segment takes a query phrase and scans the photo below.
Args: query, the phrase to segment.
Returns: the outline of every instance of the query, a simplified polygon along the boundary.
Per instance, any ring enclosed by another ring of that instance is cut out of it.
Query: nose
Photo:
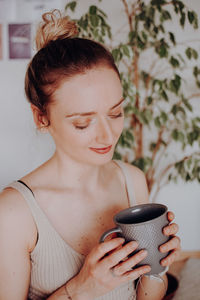
[[[97,129],[96,141],[99,145],[100,144],[108,146],[106,145],[111,145],[113,142],[113,136],[111,127],[109,123],[109,120],[106,120],[106,118],[101,117],[103,118],[99,118]]]

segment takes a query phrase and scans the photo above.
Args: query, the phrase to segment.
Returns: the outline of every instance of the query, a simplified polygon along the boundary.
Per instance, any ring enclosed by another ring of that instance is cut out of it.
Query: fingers
[[[122,247],[123,248],[118,249],[111,254],[103,260],[103,265],[108,266],[111,268],[115,266],[121,261],[122,261],[128,257],[131,253],[137,249],[138,245],[139,244],[135,241],[131,241]]]
[[[167,214],[168,221],[171,222],[174,220],[175,216],[173,212],[169,211]]]
[[[166,243],[160,246],[159,249],[162,253],[169,252],[169,254],[165,258],[161,260],[161,265],[164,266],[168,266],[172,264],[177,258],[180,254],[181,247],[180,244],[180,238],[176,236],[174,236]]]
[[[167,242],[159,247],[160,252],[164,253],[167,252],[168,252],[175,249],[180,249],[180,238],[177,236],[172,237],[168,242]]]
[[[126,282],[128,280],[135,280],[140,277],[140,276],[145,274],[149,272],[150,272],[151,269],[150,266],[146,265],[144,266],[142,266],[135,269],[133,271],[129,271],[125,273],[122,277],[122,281]]]
[[[147,251],[145,250],[141,250],[136,254],[134,255],[130,258],[125,261],[120,263],[114,267],[115,273],[118,276],[120,276],[126,273],[131,270],[132,271],[131,269],[147,256]]]
[[[167,226],[163,228],[163,233],[167,236],[169,236],[177,234],[178,230],[179,230],[179,226],[175,223],[171,223],[173,224],[170,224]]]
[[[169,255],[165,258],[161,260],[161,265],[165,267],[165,266],[169,266],[177,259],[180,254],[180,249],[176,249],[176,250],[171,251]]]
[[[97,262],[105,256],[106,254],[122,245],[123,244],[125,240],[122,238],[115,238],[110,240],[99,244],[95,247],[93,249],[87,258],[88,260],[89,258],[91,263],[95,263]]]

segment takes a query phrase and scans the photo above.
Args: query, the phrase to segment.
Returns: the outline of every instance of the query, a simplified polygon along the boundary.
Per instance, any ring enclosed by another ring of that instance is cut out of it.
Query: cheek
[[[78,130],[74,129],[72,135],[71,135],[73,140],[73,144],[75,144],[84,146],[86,145],[87,147],[89,143],[94,139],[95,135],[95,134],[94,130],[87,130],[89,129],[83,130]]]
[[[115,122],[117,123],[113,124],[112,128],[113,126],[113,132],[115,136],[119,138],[119,137],[121,134],[123,130],[124,126],[124,118],[122,118],[119,120]]]

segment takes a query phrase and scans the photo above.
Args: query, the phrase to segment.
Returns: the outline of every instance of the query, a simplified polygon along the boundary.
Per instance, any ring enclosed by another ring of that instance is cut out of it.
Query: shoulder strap
[[[30,210],[35,221],[37,227],[38,227],[43,224],[46,218],[46,217],[42,210],[35,199],[34,195],[30,188],[23,183],[19,181],[15,181],[13,182],[7,186],[5,187],[7,188],[11,187],[15,189],[22,195],[30,209]]]
[[[130,206],[132,206],[136,204],[134,190],[133,185],[133,181],[130,174],[128,169],[126,165],[123,161],[119,160],[114,160],[121,169],[124,175],[125,179],[127,192],[129,200],[129,201]]]

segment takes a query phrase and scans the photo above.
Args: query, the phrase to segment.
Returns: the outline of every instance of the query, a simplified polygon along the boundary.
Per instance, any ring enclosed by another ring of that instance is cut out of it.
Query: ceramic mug
[[[132,255],[136,253],[142,249],[146,249],[148,253],[147,257],[140,262],[137,266],[139,266],[147,264],[151,266],[151,271],[148,273],[149,275],[158,274],[164,271],[165,267],[161,266],[160,262],[162,258],[166,257],[168,255],[166,253],[162,253],[157,249],[160,245],[167,242],[170,238],[163,234],[162,229],[169,224],[167,217],[167,212],[168,208],[164,205],[155,203],[151,203],[147,204],[137,205],[121,211],[114,216],[114,222],[116,225],[116,227],[104,232],[99,241],[102,242],[106,239],[106,237],[113,233],[117,233],[121,237],[125,238],[125,243],[133,240],[137,241],[139,245]]]

